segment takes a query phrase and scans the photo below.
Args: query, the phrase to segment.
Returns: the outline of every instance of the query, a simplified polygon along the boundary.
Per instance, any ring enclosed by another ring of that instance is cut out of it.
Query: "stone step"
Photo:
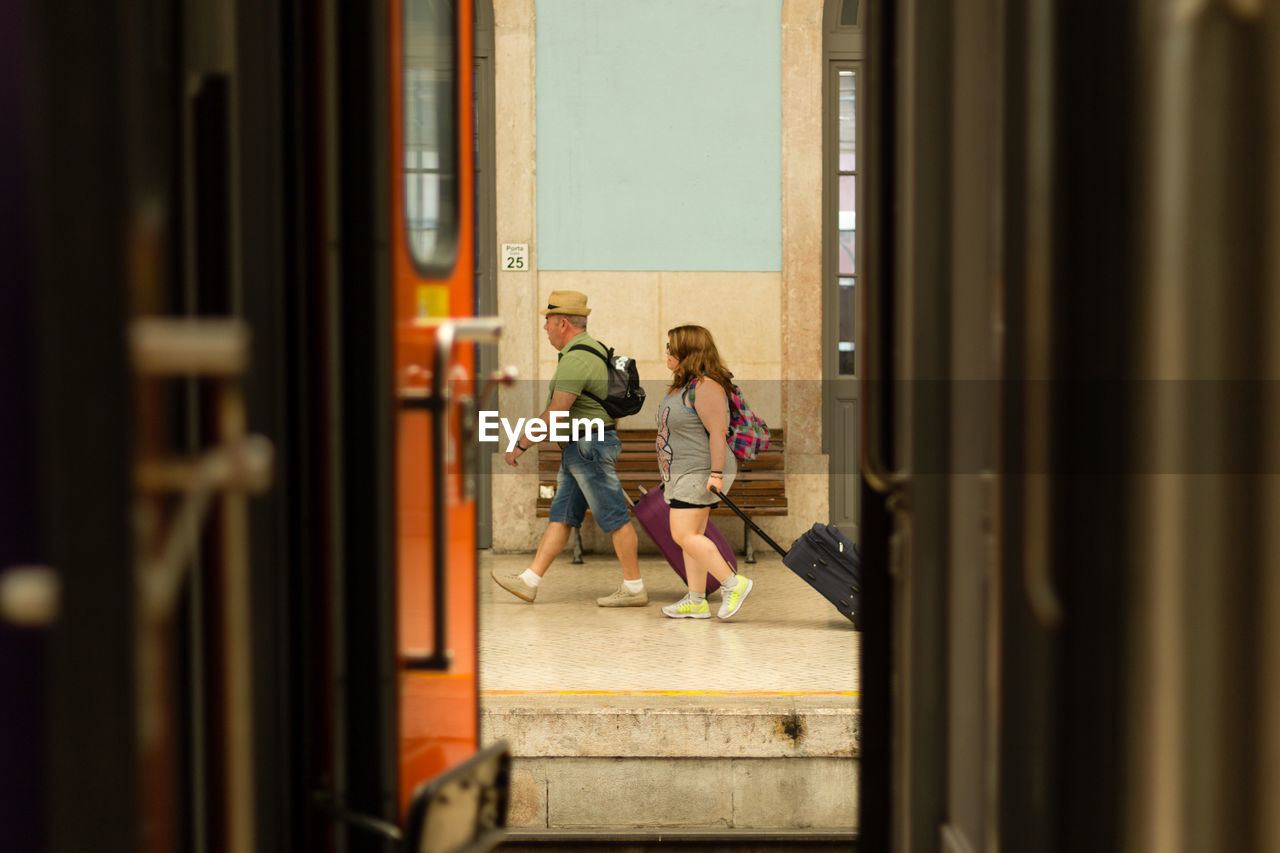
[[[855,697],[844,695],[733,695],[719,694],[629,695],[583,693],[540,695],[486,695],[482,706],[482,742],[507,740],[513,753],[511,824],[513,828],[612,831],[642,828],[765,830],[800,829],[852,832],[856,825],[858,714]]]
[[[506,853],[529,853],[552,850],[562,853],[647,853],[660,850],[664,853],[705,853],[709,850],[732,851],[736,853],[856,853],[858,836],[850,830],[788,830],[682,829],[660,828],[615,831],[601,830],[510,830],[500,849]]]

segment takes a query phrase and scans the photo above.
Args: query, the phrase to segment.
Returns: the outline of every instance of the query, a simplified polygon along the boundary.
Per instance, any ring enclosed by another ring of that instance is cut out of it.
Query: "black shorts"
[[[714,508],[718,506],[719,500],[708,504],[697,504],[683,501],[676,499],[672,499],[669,503],[669,507],[674,509],[707,508]]]

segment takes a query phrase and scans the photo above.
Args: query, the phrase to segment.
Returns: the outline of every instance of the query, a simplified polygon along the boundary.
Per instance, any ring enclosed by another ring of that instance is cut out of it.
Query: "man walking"
[[[555,496],[550,508],[550,520],[530,567],[520,573],[490,574],[500,586],[525,601],[534,602],[541,580],[556,556],[564,550],[573,528],[581,526],[588,506],[601,529],[611,534],[613,546],[624,571],[621,586],[610,595],[596,600],[600,607],[646,606],[648,598],[639,570],[636,533],[631,525],[626,499],[615,468],[621,447],[614,420],[598,401],[607,395],[608,375],[604,360],[595,353],[573,349],[580,344],[604,354],[607,349],[587,334],[587,296],[577,291],[552,291],[547,308],[539,312],[546,317],[543,327],[552,346],[561,354],[551,381],[548,401],[539,419],[548,424],[552,413],[566,413],[570,419],[600,418],[606,426],[602,437],[589,429],[583,437],[563,444]],[[507,464],[514,466],[531,445],[526,435],[506,455]]]

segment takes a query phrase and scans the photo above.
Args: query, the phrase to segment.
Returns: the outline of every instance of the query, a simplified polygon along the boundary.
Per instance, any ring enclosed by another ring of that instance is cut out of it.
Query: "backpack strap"
[[[735,415],[741,417],[741,411],[737,404],[737,400],[741,396],[741,392],[736,384],[732,384],[733,392],[726,394],[726,401],[728,406],[730,423],[732,424],[733,419]]]
[[[608,380],[608,369],[611,359],[612,349],[605,347],[608,351],[608,355],[586,344],[576,344],[570,348],[570,352],[575,351],[584,351],[593,353],[600,358],[605,363],[606,369],[606,383]],[[598,396],[589,391],[584,387],[581,393],[594,401],[604,407],[604,400]]]
[[[610,357],[612,350],[606,347],[609,352],[608,355],[586,344],[576,344],[570,348],[570,352],[575,351],[585,351],[590,352],[596,355],[604,361],[608,365],[610,361]]]
[[[703,376],[697,378],[688,384],[682,392],[682,400],[687,398],[689,408],[694,408],[696,401],[696,387],[698,383],[704,379],[718,385],[715,380],[708,376]],[[731,417],[735,409],[733,402],[733,394],[726,393],[725,398]],[[736,391],[736,384],[734,388]]]
[[[682,403],[685,407],[696,411],[696,386],[701,377],[697,377],[682,389],[681,396]]]
[[[696,407],[696,385],[699,380],[695,379],[682,392],[682,405],[697,414]],[[699,423],[705,432],[709,437],[710,433],[702,422],[700,416],[698,416]]]
[[[696,412],[696,386],[698,382],[705,378],[712,382],[716,381],[708,377],[698,377],[685,388],[682,392],[682,402],[686,397],[690,403],[686,406]],[[726,438],[732,433],[732,418],[734,409],[732,401],[731,395],[726,394],[726,401],[728,406],[729,412],[728,422],[726,426]],[[704,431],[709,435],[711,435],[704,424],[702,424]],[[701,418],[699,415],[699,421],[701,424]]]

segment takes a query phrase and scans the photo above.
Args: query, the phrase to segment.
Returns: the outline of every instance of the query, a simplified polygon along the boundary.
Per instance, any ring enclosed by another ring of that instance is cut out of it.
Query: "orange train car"
[[[479,740],[475,473],[465,469],[478,392],[474,351],[468,344],[495,341],[501,329],[493,319],[473,319],[475,215],[472,64],[457,58],[472,56],[471,0],[451,4],[414,0],[393,0],[391,7],[389,83],[392,272],[394,280],[394,362],[399,401],[396,421],[397,577],[400,797],[404,810],[416,785],[462,763],[477,751]]]
[[[474,457],[468,453],[480,393],[475,346],[497,341],[501,329],[495,319],[474,317],[475,218],[472,63],[472,10],[470,1],[392,0],[386,8],[386,165],[375,173],[385,179],[389,331],[389,351],[374,359],[392,370],[380,403],[390,408],[394,509],[393,554],[394,639],[378,649],[394,648],[395,686],[393,705],[382,719],[394,719],[394,733],[380,742],[395,744],[394,773],[383,773],[384,784],[394,779],[399,822],[414,838],[423,833],[454,843],[467,838],[482,846],[497,844],[505,818],[508,755],[503,744],[481,751],[479,740],[476,511]],[[472,812],[450,813],[448,820],[428,820],[434,796],[446,800],[464,784],[483,791]]]

